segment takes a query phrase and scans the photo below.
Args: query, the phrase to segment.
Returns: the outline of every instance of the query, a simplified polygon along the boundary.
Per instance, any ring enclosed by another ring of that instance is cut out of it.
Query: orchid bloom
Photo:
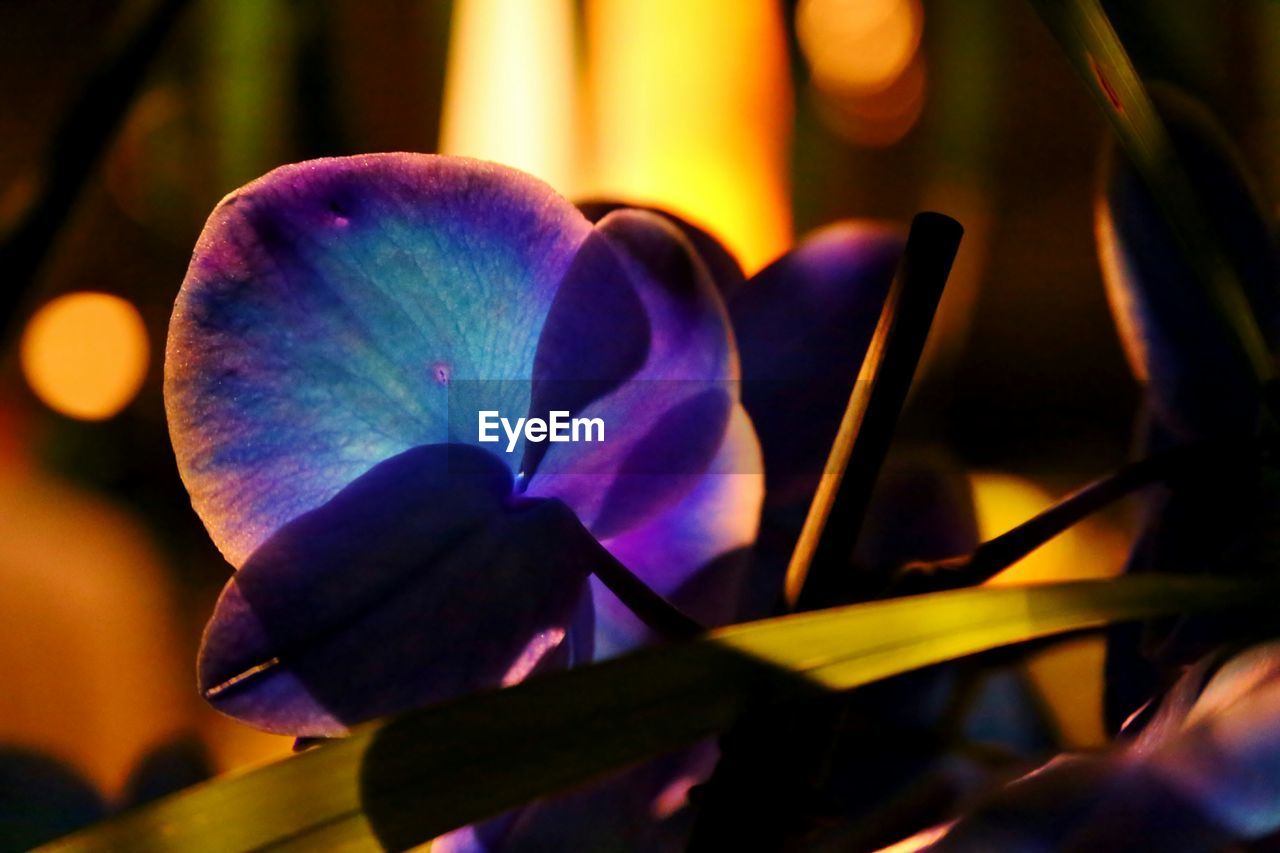
[[[335,735],[361,720],[521,678],[539,667],[590,657],[592,636],[587,580],[599,562],[647,537],[658,581],[677,585],[708,556],[752,539],[760,476],[754,435],[736,400],[737,358],[725,311],[701,262],[677,229],[655,214],[623,210],[593,225],[548,187],[511,169],[469,160],[401,154],[323,160],[281,168],[224,199],[203,231],[175,307],[166,356],[166,403],[179,469],[209,533],[237,572],[224,590],[205,636],[200,662],[201,689],[219,709],[270,731],[313,736]],[[484,445],[477,429],[478,411],[519,417],[555,407],[603,419],[609,432],[600,443]],[[720,490],[741,494],[743,511],[702,524],[692,542],[675,542],[660,520],[675,504]],[[694,556],[678,563],[657,552],[679,546]]]
[[[175,307],[166,357],[166,403],[178,465],[198,514],[235,571],[206,630],[199,666],[201,690],[219,710],[266,730],[301,736],[335,736],[362,720],[624,651],[655,637],[594,575],[613,560],[707,626],[766,614],[780,588],[780,577],[746,578],[767,476],[771,489],[796,503],[815,485],[903,245],[899,232],[847,222],[820,231],[747,282],[730,254],[704,231],[671,215],[606,202],[575,207],[535,179],[499,165],[431,155],[389,154],[316,161],[281,168],[225,198],[206,224]],[[592,798],[625,788],[633,820],[614,815],[606,832],[666,832],[686,804],[684,793],[712,769],[715,754],[708,744],[588,792],[550,799],[442,840],[442,847],[469,848],[536,837],[550,814],[597,813]],[[558,410],[602,419],[608,432],[603,443],[533,443],[525,433],[513,451],[477,440],[478,412],[531,417]]]
[[[201,689],[218,709],[267,730],[302,736],[339,735],[355,722],[627,649],[652,638],[591,575],[613,559],[709,625],[743,616],[735,578],[701,579],[703,570],[754,541],[764,483],[756,428],[776,429],[778,396],[833,371],[851,383],[902,244],[899,235],[847,225],[818,236],[746,284],[733,281],[736,264],[704,234],[669,216],[638,209],[596,210],[597,223],[536,179],[499,165],[431,155],[389,154],[323,160],[284,167],[224,198],[205,226],[175,306],[166,355],[166,405],[180,473],[214,542],[235,568],[206,631],[199,666]],[[494,410],[513,419],[558,410],[602,419],[609,433],[602,442],[487,444],[477,439],[477,413]],[[729,316],[746,331],[743,362],[763,365],[756,387],[766,398],[749,419],[738,399],[739,357]]]

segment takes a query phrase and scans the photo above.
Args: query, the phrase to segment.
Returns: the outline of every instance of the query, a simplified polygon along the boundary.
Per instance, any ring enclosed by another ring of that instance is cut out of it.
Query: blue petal
[[[763,448],[767,479],[767,500],[771,506],[806,499],[820,475],[865,352],[875,328],[904,243],[898,232],[862,223],[838,223],[813,234],[793,250],[760,272],[730,300],[729,309],[741,356],[742,401],[752,419]]]
[[[1217,319],[1209,298],[1186,264],[1182,252],[1149,192],[1121,152],[1108,150],[1096,225],[1103,274],[1113,312],[1135,375],[1145,381],[1162,425],[1185,440],[1252,430],[1261,399],[1249,365],[1225,325]],[[1280,309],[1275,242],[1251,179],[1229,141],[1204,108],[1173,90],[1157,89],[1157,102],[1175,147],[1186,163],[1198,205],[1238,273],[1267,343],[1274,349],[1280,341]]]
[[[505,167],[463,159],[411,154],[386,154],[314,161],[281,168],[227,197],[212,214],[201,236],[174,311],[166,357],[166,406],[179,467],[195,506],[223,554],[236,566],[282,524],[320,505],[378,462],[422,444],[476,440],[475,408],[491,408],[515,416],[526,412],[535,348],[557,287],[591,227],[578,211],[541,182]]]
[[[255,552],[226,587],[206,632],[199,663],[201,691],[220,710],[266,730],[302,736],[334,736],[356,722],[484,688],[515,682],[545,665],[566,663],[557,656],[585,591],[586,576],[601,559],[610,559],[563,505],[553,501],[511,499],[511,474],[494,456],[465,445],[433,445],[414,449],[374,467],[321,507],[285,525]]]

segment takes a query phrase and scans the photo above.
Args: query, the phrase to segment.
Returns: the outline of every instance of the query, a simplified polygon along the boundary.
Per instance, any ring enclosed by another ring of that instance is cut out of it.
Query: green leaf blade
[[[468,697],[363,727],[350,737],[261,768],[204,784],[49,845],[49,850],[90,851],[115,849],[198,850],[298,847],[341,841],[345,847],[409,847],[442,833],[722,731],[750,704],[783,701],[857,686],[906,671],[1014,643],[1155,615],[1238,606],[1269,606],[1273,588],[1225,579],[1145,576],[1110,580],[950,591],[793,615],[722,629],[697,640],[650,649],[615,660]]]

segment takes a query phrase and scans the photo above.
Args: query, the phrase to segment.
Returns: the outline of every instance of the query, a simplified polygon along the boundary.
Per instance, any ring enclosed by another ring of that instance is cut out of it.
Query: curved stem
[[[603,548],[599,546],[602,553],[594,572],[597,578],[648,627],[667,640],[689,639],[705,632],[706,628],[650,587]]]
[[[1165,451],[1127,465],[1083,487],[1032,518],[980,545],[970,553],[935,561],[910,563],[899,569],[890,583],[888,594],[901,595],[957,588],[982,583],[1012,565],[1088,516],[1150,484],[1168,481],[1193,472],[1210,461],[1220,461],[1233,452],[1218,445],[1197,444]]]

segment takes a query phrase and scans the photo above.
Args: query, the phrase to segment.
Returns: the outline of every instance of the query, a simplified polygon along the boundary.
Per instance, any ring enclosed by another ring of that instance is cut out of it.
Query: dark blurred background
[[[193,664],[201,627],[229,570],[208,541],[178,480],[165,429],[161,381],[167,316],[203,219],[222,195],[277,165],[311,157],[383,150],[442,151],[499,159],[537,173],[570,197],[615,196],[667,206],[718,233],[753,272],[806,232],[843,217],[906,221],[918,209],[935,208],[961,219],[968,231],[903,431],[906,440],[940,446],[970,469],[984,533],[994,532],[1127,458],[1137,397],[1109,316],[1093,243],[1093,190],[1104,121],[1028,4],[1011,0],[811,0],[777,3],[754,0],[206,0],[170,3],[94,0],[0,1],[0,233],[10,239],[75,166],[92,166],[50,226],[47,249],[0,269],[6,306],[0,391],[0,741],[29,745],[67,761],[111,792],[146,747],[178,731],[196,730],[224,769],[283,752],[289,744],[216,718],[195,696]],[[1272,200],[1280,177],[1275,135],[1280,116],[1280,4],[1268,1],[1130,0],[1105,4],[1144,77],[1174,82],[1204,99],[1244,150]],[[100,94],[84,102],[84,86],[162,6],[177,12],[114,129],[108,120],[76,127],[69,146],[51,147],[70,112],[111,108]],[[1118,568],[1130,520],[1119,511],[1046,550],[1033,574],[1105,574]],[[1082,686],[1055,700],[1068,741],[1096,740],[1096,695]],[[1099,646],[1087,646],[1068,664],[1095,681]]]

